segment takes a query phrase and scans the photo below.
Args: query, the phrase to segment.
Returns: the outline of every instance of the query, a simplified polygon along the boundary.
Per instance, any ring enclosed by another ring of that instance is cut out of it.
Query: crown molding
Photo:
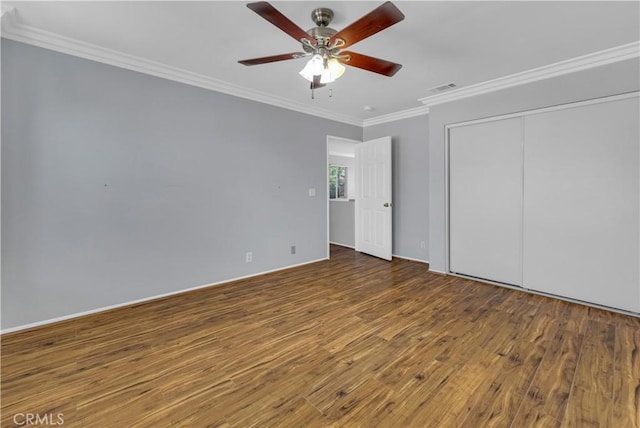
[[[428,114],[429,112],[429,106],[419,106],[414,108],[404,110],[388,114],[365,119],[362,124],[363,127],[366,127],[385,123]]]
[[[417,99],[425,105],[429,106],[457,100],[516,86],[534,82],[600,66],[630,59],[640,57],[640,40],[630,43],[562,61],[495,79],[439,94]]]
[[[339,114],[329,110],[314,107],[271,94],[239,86],[214,78],[157,62],[102,47],[19,23],[15,9],[2,10],[2,37],[16,41],[83,58],[142,73],[234,96],[323,118],[357,126],[362,126],[362,120],[355,117]]]
[[[499,90],[629,59],[640,57],[640,41],[634,42],[533,69],[442,93],[417,99],[424,105],[418,107],[362,120],[353,116],[339,114],[329,110],[314,107],[282,97],[232,84],[221,80],[175,67],[98,46],[20,23],[15,8],[6,8],[2,5],[1,17],[2,27],[1,37],[67,54],[178,82],[294,111],[357,126],[365,127],[428,114],[430,106],[483,94]]]

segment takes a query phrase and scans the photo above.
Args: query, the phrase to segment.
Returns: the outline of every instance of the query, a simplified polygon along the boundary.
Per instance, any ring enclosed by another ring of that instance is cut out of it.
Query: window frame
[[[334,164],[329,164],[329,171],[328,182],[329,190],[328,192],[330,201],[349,201],[348,194],[348,166],[344,165]],[[336,177],[336,197],[332,198],[331,195],[331,178],[332,168],[343,168],[344,174],[343,197],[339,197],[338,185],[337,182],[339,175],[339,173]]]

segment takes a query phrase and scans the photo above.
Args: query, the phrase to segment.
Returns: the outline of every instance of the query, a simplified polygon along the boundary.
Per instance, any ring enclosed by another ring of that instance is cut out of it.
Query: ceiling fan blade
[[[338,59],[341,63],[373,72],[390,77],[394,75],[403,65],[388,61],[348,51],[344,51],[339,54],[351,57],[347,60],[343,59]]]
[[[293,52],[289,53],[257,58],[243,60],[237,61],[241,64],[248,66],[256,65],[274,62],[299,58],[308,55],[302,52]]]
[[[345,44],[339,48],[345,48],[354,44],[362,40],[403,20],[405,17],[399,9],[392,3],[388,1],[383,4],[358,20],[348,26],[331,37],[329,41],[333,43],[338,39],[343,39]]]
[[[281,13],[277,9],[267,2],[262,1],[247,4],[247,7],[298,41],[302,39],[308,39],[314,46],[317,42],[307,33]]]

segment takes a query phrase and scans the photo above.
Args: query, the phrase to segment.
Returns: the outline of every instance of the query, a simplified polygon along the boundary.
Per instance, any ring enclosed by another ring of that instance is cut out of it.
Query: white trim
[[[429,261],[415,258],[410,257],[406,256],[401,256],[396,254],[392,254],[392,257],[412,261],[428,264],[429,264]]]
[[[348,245],[336,242],[330,241],[329,240],[329,244],[335,245],[343,247],[348,248],[355,250],[355,247],[353,246]]]
[[[421,263],[429,264],[429,261],[410,257],[406,256],[401,256],[396,254],[392,254],[392,257]],[[355,250],[355,247],[353,246],[348,245],[336,242],[330,241],[330,244],[339,246],[352,249]]]
[[[506,76],[453,90],[445,93],[420,98],[417,100],[428,106],[444,103],[511,87],[534,82],[571,73],[604,65],[639,57],[640,53],[640,41],[637,41],[551,64]]]
[[[531,294],[539,295],[550,298],[569,302],[586,306],[600,309],[635,317],[640,318],[640,313],[633,312],[589,302],[553,294],[538,291],[508,284],[493,281],[471,276],[466,276],[462,274],[452,273],[451,272],[446,275],[457,277],[491,285],[506,288]]]
[[[429,268],[428,272],[429,272],[441,275],[450,275],[446,272],[434,269]]]
[[[640,91],[634,91],[620,94],[567,103],[546,107],[489,117],[450,124],[446,125],[445,128],[449,129],[464,126],[502,120],[539,114],[559,110],[579,107],[596,104],[621,100],[636,97],[640,97]]]
[[[520,284],[524,284],[524,251],[525,245],[524,241],[525,209],[525,153],[526,123],[525,115],[520,118],[520,133],[521,143],[520,148],[521,152],[520,161],[521,173],[520,178],[521,182],[520,189],[520,231],[518,251],[519,251],[520,267],[520,279],[519,277]]]
[[[398,254],[392,254],[392,257],[421,263],[429,264],[429,261],[410,257],[397,255]],[[355,250],[355,247],[353,246],[348,245],[336,242],[330,241],[330,244],[339,246],[352,249]]]
[[[358,144],[356,143],[361,143],[362,141],[348,138],[335,136],[331,135],[328,135],[332,140],[344,142],[349,143]]]
[[[330,259],[330,244],[332,243],[330,240],[330,203],[333,201],[340,201],[349,202],[353,199],[338,200],[334,199],[332,200],[330,199],[328,182],[329,178],[329,161],[330,153],[329,146],[331,140],[351,143],[356,144],[363,142],[343,137],[339,137],[330,135],[327,135],[326,146],[326,167],[325,182],[327,190],[326,194],[327,204],[327,230],[326,234],[327,244],[327,259]],[[343,245],[339,244],[335,243],[337,245]],[[354,157],[355,159],[355,152]],[[349,247],[352,248],[356,247]]]
[[[444,129],[444,140],[445,144],[444,157],[444,177],[445,195],[444,193],[445,200],[444,206],[445,232],[445,267],[444,265],[445,272],[437,271],[445,274],[450,271],[450,227],[449,216],[450,200],[449,196],[450,190],[450,145],[449,138],[450,134],[449,129],[451,128],[447,125]]]
[[[279,96],[229,83],[221,80],[175,67],[103,47],[19,23],[16,17],[15,10],[7,10],[2,17],[2,37],[16,41],[75,56],[158,77],[255,101],[323,118],[357,126],[362,126],[362,120],[358,118],[336,113],[330,110],[314,107]]]
[[[363,120],[362,125],[364,127],[366,127],[399,120],[425,115],[429,113],[429,106],[420,106],[413,108],[409,109],[384,115],[374,117]]]
[[[353,116],[340,114],[330,110],[319,108],[264,92],[246,88],[223,81],[175,67],[109,49],[20,23],[14,8],[2,9],[2,37],[59,52],[195,86],[323,118],[357,126],[365,127],[428,114],[430,106],[490,92],[625,60],[640,57],[640,41],[630,43],[510,75],[418,99],[424,105],[363,120]]]
[[[49,324],[85,316],[128,306],[144,303],[163,298],[198,290],[209,287],[222,285],[228,283],[240,280],[246,279],[293,268],[324,261],[328,259],[327,257],[278,268],[224,280],[217,282],[165,293],[153,296],[99,308],[37,322],[1,330],[0,335],[37,327]]]
[[[327,243],[326,248],[326,255],[327,259],[330,259],[330,204],[329,173],[330,169],[329,164],[329,151],[330,141],[333,137],[327,135],[326,140],[326,151],[325,174],[324,180],[326,187],[326,226],[326,239]]]

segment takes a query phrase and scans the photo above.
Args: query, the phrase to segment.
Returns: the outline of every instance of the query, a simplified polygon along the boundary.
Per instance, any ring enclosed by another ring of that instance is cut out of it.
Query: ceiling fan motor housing
[[[328,8],[317,8],[312,11],[311,16],[312,19],[315,24],[320,27],[327,27],[330,23],[334,16],[334,14],[332,10]]]
[[[315,53],[320,48],[326,47],[330,37],[337,33],[335,29],[328,27],[334,16],[334,14],[332,10],[328,8],[317,8],[312,11],[311,16],[312,20],[317,26],[306,31],[316,42],[316,48],[303,43],[302,46],[306,53]]]
[[[325,47],[330,37],[337,33],[336,30],[329,27],[315,27],[306,31],[316,42],[316,47]],[[304,50],[310,53],[314,52],[314,48],[303,43],[302,45]]]

